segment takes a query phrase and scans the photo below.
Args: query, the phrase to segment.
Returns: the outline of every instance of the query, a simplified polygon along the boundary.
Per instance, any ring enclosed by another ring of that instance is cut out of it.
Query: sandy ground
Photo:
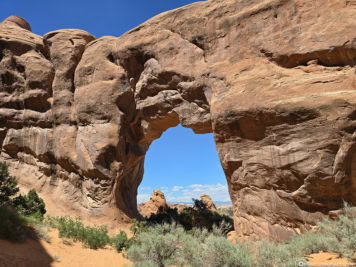
[[[132,266],[131,262],[111,248],[98,250],[84,249],[81,243],[73,243],[69,245],[64,244],[63,239],[59,238],[57,230],[50,231],[51,243],[48,243],[43,240],[37,241],[33,240],[29,240],[23,243],[11,243],[0,239],[0,267],[45,267],[50,266],[57,267],[113,267]],[[356,266],[355,264],[351,264],[345,259],[339,258],[337,254],[323,253],[319,253],[308,256],[310,267],[325,267],[336,266],[341,267],[352,266]],[[297,266],[306,266],[304,265],[296,265]]]
[[[52,200],[52,198],[47,195],[40,192],[37,192],[40,197],[44,200],[45,204],[46,212],[45,216],[69,216],[73,218],[81,216],[76,210],[65,207],[58,206],[56,202]],[[89,220],[82,217],[86,225],[90,225],[92,226],[96,224],[101,225],[106,225],[108,228],[108,232],[110,236],[114,236],[120,233],[120,229],[121,230],[125,231],[129,238],[133,235],[129,229],[130,229],[131,224],[120,223],[113,223],[106,220],[102,221],[99,219],[93,219]],[[22,194],[27,194],[30,189],[23,185],[19,185],[21,195]]]
[[[64,239],[58,238],[58,230],[52,230],[49,234],[52,242],[48,243],[43,240],[28,240],[22,243],[12,243],[4,240],[0,240],[0,267],[45,267],[49,266],[58,267],[115,267],[132,266],[131,262],[111,248],[97,250],[93,250],[83,247],[81,243],[77,243],[67,244]],[[334,266],[343,267],[356,265],[349,263],[346,259],[340,258],[336,254],[326,253],[318,253],[307,256],[310,267],[327,267]],[[301,263],[296,262],[296,266],[306,266]]]
[[[317,254],[313,254],[307,257],[308,258],[310,267],[332,267],[330,266],[337,267],[356,266],[356,264],[350,263],[347,259],[339,258],[338,254],[324,253],[319,253]]]
[[[59,238],[57,230],[52,230],[49,234],[51,238],[51,243],[41,240],[28,240],[23,243],[11,243],[4,240],[0,240],[0,267],[45,267],[49,266],[72,267],[113,267],[132,266],[131,262],[118,253],[112,248],[93,250],[83,247],[81,243],[72,243],[72,245],[67,245],[63,243],[63,239]],[[313,254],[307,257],[310,267],[325,267],[336,266],[341,267],[352,266],[356,266],[356,264],[349,263],[346,259],[340,258],[336,254],[326,253]],[[39,195],[44,198],[46,204],[47,214],[54,216],[58,216],[69,215],[74,217],[76,214],[71,212],[65,211],[59,207],[49,198]],[[129,230],[130,225],[124,224],[122,225],[116,225],[115,230],[109,229],[110,235],[115,235],[122,229],[130,236],[132,235]],[[22,188],[22,192],[25,193],[29,190]],[[297,263],[296,266],[304,266]]]
[[[59,238],[57,230],[50,231],[51,243],[48,243],[43,240],[36,241],[34,240],[28,240],[23,243],[11,243],[0,239],[0,267],[44,267],[48,266],[73,267],[121,267],[126,265],[131,266],[130,262],[112,248],[96,250],[92,250],[87,248],[83,248],[82,243],[72,243],[72,245],[67,245],[63,243],[63,239]]]

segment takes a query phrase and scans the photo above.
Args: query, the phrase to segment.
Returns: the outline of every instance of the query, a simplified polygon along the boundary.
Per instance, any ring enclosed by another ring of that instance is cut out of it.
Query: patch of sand
[[[356,264],[352,263],[350,263],[347,259],[341,258],[336,254],[331,253],[327,253],[321,252],[323,253],[312,254],[309,256],[307,256],[308,262],[310,267],[345,267],[356,266]]]
[[[65,245],[62,239],[58,237],[58,230],[52,230],[49,234],[51,238],[51,242],[50,244],[42,240],[28,240],[22,243],[12,243],[4,240],[0,240],[0,267],[45,267],[49,266],[54,267],[112,267],[122,267],[126,264],[131,267],[131,262],[123,257],[121,253],[117,253],[113,248],[95,250],[84,248],[81,243],[74,243],[71,245]]]

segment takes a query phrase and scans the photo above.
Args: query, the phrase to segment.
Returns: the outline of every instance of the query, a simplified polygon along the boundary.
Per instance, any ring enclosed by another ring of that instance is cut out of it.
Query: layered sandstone
[[[356,75],[354,67],[356,63],[356,2],[352,0],[250,0],[212,0],[197,3],[159,15],[120,37],[102,37],[98,39],[88,33],[77,30],[61,30],[46,34],[43,38],[32,33],[28,24],[15,16],[0,24],[0,139],[1,159],[10,164],[12,174],[17,176],[21,183],[34,187],[56,200],[59,205],[69,206],[92,218],[100,216],[125,221],[140,216],[137,210],[136,194],[144,172],[144,158],[150,144],[168,128],[181,124],[197,133],[213,133],[217,149],[226,177],[234,209],[235,229],[240,238],[256,239],[264,237],[282,239],[311,228],[318,220],[336,212],[342,208],[344,200],[356,205],[356,159],[355,155],[356,125]]]

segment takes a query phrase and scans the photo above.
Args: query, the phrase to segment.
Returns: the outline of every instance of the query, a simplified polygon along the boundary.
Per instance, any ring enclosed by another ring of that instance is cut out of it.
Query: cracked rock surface
[[[169,128],[181,124],[199,134],[213,133],[217,149],[226,177],[233,205],[236,236],[242,240],[273,239],[287,239],[290,235],[311,229],[317,221],[339,211],[343,206],[343,201],[356,205],[356,159],[355,155],[356,125],[356,1],[352,0],[211,0],[192,4],[157,16],[120,37],[95,37],[82,30],[60,30],[48,33],[43,37],[33,34],[29,24],[22,18],[13,16],[0,23],[0,160],[7,162],[13,175],[23,184],[33,187],[55,200],[58,205],[75,210],[89,219],[102,218],[122,223],[139,217],[136,200],[137,189],[143,178],[145,154],[151,143]]]

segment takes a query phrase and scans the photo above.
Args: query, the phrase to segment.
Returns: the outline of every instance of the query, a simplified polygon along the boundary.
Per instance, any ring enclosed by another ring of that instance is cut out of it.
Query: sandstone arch
[[[355,125],[355,80],[356,38],[353,30],[356,24],[355,10],[341,1],[276,0],[272,1],[213,0],[194,4],[162,14],[118,38],[104,37],[98,39],[82,30],[62,30],[49,33],[42,38],[24,29],[8,23],[0,24],[0,94],[0,138],[1,158],[9,163],[14,174],[24,183],[38,188],[56,198],[57,202],[80,211],[90,217],[105,217],[124,222],[137,215],[135,198],[137,188],[142,178],[144,156],[151,142],[157,138],[168,128],[180,123],[198,133],[213,132],[220,160],[226,175],[235,215],[235,227],[240,238],[257,239],[263,237],[279,239],[309,229],[320,219],[341,208],[343,199],[355,205],[354,166],[353,154]]]

